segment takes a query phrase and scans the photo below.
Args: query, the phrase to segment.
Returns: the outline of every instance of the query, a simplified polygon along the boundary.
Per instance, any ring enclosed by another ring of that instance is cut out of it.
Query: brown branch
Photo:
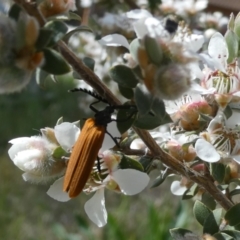
[[[161,160],[164,164],[174,171],[184,176],[200,185],[204,189],[226,210],[230,209],[234,204],[218,189],[213,180],[211,176],[201,175],[189,168],[179,161],[168,154],[162,150],[151,136],[148,131],[140,129],[133,127],[133,128],[138,135],[143,141],[150,150],[152,155],[157,158]],[[75,71],[82,76],[86,83],[93,87],[99,94],[108,100],[111,104],[116,105],[122,104],[109,89],[105,85],[99,78],[96,74],[87,67],[84,64],[67,46],[64,42],[60,41],[58,44],[59,49],[62,54]],[[19,4],[31,15],[36,17],[42,26],[46,20],[42,16],[38,11],[35,5],[27,2],[23,0],[13,0]]]

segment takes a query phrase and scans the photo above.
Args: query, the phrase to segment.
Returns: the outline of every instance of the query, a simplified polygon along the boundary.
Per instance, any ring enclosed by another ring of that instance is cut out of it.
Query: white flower
[[[162,0],[162,4],[160,6],[161,11],[168,13],[173,13],[177,15],[181,15],[181,16],[185,17],[189,15],[194,15],[198,12],[201,11],[207,7],[208,1],[206,0],[196,0],[198,1],[192,0]]]
[[[16,138],[9,141],[12,145],[8,152],[11,159],[17,167],[24,171],[23,178],[26,181],[30,181],[36,183],[44,183],[51,180],[63,175],[66,169],[66,165],[65,160],[61,159],[61,156],[67,153],[67,150],[71,149],[72,145],[76,141],[76,136],[79,132],[79,128],[78,128],[72,123],[65,123],[60,124],[56,126],[54,130],[50,128],[46,128],[41,130],[43,136],[24,137]]]
[[[99,227],[104,226],[107,222],[107,212],[105,206],[105,202],[104,193],[103,189],[106,188],[120,192],[125,195],[133,195],[137,194],[143,190],[147,186],[149,182],[149,178],[147,174],[143,172],[133,169],[117,169],[116,166],[117,162],[114,155],[109,151],[105,151],[103,154],[103,159],[108,168],[109,175],[105,178],[101,184],[96,188],[89,186],[89,188],[85,189],[85,192],[90,192],[97,191],[91,199],[87,201],[84,207],[87,214],[90,219]]]
[[[173,194],[178,196],[182,196],[187,189],[187,187],[183,185],[182,185],[180,181],[173,181],[171,185],[170,189]]]
[[[197,154],[203,161],[212,162],[218,162],[222,157],[223,161],[226,157],[226,159],[231,158],[240,164],[240,137],[239,139],[240,133],[238,127],[236,123],[236,119],[234,119],[235,114],[230,119],[228,125],[228,120],[225,120],[223,114],[219,114],[211,121],[206,131],[208,132],[202,133],[203,139],[199,139],[196,141],[195,148]],[[233,120],[235,120],[235,127],[233,124]],[[239,113],[238,116],[239,118]]]
[[[212,162],[216,162],[220,160],[220,156],[212,144],[203,139],[198,139],[196,142],[195,147],[196,153],[199,158],[204,161],[212,163]]]
[[[201,92],[204,94],[209,94],[209,90],[213,89],[214,93],[213,95],[218,105],[224,109],[230,102],[240,101],[240,71],[237,60],[228,65],[227,61],[229,54],[227,46],[225,39],[221,34],[217,32],[211,38],[208,47],[208,53],[210,57],[205,54],[201,54],[201,56],[208,65],[209,67],[205,66],[203,70],[203,76],[201,79],[201,84],[208,92]]]
[[[99,173],[96,165],[98,164],[97,162],[89,179],[85,187],[84,192],[87,193],[95,192],[92,198],[86,202],[84,208],[89,218],[99,227],[104,226],[107,222],[107,212],[105,207],[104,188],[119,192],[126,195],[134,195],[142,191],[147,185],[149,181],[149,177],[146,173],[133,169],[118,169],[118,166],[121,160],[122,156],[118,154],[114,154],[108,150],[98,154],[102,157],[101,162],[101,172]],[[63,178],[60,178],[51,186],[47,193],[50,196],[59,201],[64,202],[70,200],[67,193],[62,191],[63,182]],[[101,180],[95,178],[100,175],[101,176],[106,176]]]
[[[52,184],[47,192],[48,195],[54,199],[58,201],[64,202],[69,200],[72,198],[68,197],[68,192],[63,192],[63,187],[64,177],[61,177]],[[62,129],[60,132],[60,126],[57,126],[57,136],[59,136],[59,141],[64,145],[62,146],[66,149],[71,149],[76,141],[78,136],[78,134],[70,128],[70,133],[71,131],[72,138],[68,139],[70,140],[66,142],[63,141],[67,140],[64,131],[66,130]],[[104,140],[101,148],[99,151],[99,156],[105,150],[106,150],[114,146],[115,144],[112,139],[108,134],[105,134]],[[120,136],[120,134],[116,126],[116,122],[112,121],[114,122],[109,123],[107,127],[107,131],[113,136]],[[74,139],[74,142],[71,141]]]

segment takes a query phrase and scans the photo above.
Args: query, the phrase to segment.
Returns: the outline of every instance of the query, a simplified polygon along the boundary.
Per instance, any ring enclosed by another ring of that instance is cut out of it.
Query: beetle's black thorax
[[[114,111],[114,107],[112,106],[107,106],[105,109],[100,111],[96,112],[95,117],[95,121],[96,125],[107,126],[107,124],[111,122],[112,120],[111,116]]]

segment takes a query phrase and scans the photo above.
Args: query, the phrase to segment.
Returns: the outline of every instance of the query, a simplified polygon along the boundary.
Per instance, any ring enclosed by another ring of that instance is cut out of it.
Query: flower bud
[[[0,60],[0,94],[6,93],[10,93],[14,92],[19,91],[25,87],[30,81],[32,72],[42,63],[43,59],[43,53],[35,51],[35,44],[37,40],[39,33],[39,26],[36,20],[24,13],[21,13],[19,17],[18,22],[16,22],[2,15],[0,17],[0,53],[1,51]]]
[[[187,91],[188,91],[191,85],[190,75],[189,71],[186,66],[172,63],[166,66],[160,68],[156,73],[154,79],[154,94],[158,97],[165,100],[174,100],[180,97]]]
[[[182,161],[189,162],[194,160],[196,156],[196,154],[195,150],[192,145],[182,145],[176,141],[175,140],[171,140],[166,143],[166,145],[167,149],[170,155],[174,157],[180,161]]]
[[[205,100],[201,100],[203,101],[194,102],[186,104],[181,106],[178,113],[179,113],[181,126],[183,127],[183,129],[188,131],[197,130],[203,127],[203,126],[207,124],[207,121],[201,121],[200,114],[212,116],[213,112],[212,108]]]
[[[16,37],[15,37],[17,29],[16,23],[11,19],[3,15],[0,15],[0,60],[0,65],[4,64],[8,64],[11,63],[15,56],[13,50],[12,52],[13,46],[17,45],[16,44]]]
[[[70,10],[75,10],[76,8],[75,4],[75,0],[45,0],[40,3],[39,8],[42,14],[46,17],[48,17],[56,15],[65,13],[69,11]]]
[[[58,159],[53,158],[52,153],[57,146],[48,142],[47,140],[41,137],[35,136],[37,137],[27,137],[17,138],[9,141],[12,145],[8,152],[10,157],[16,166],[25,172],[23,175],[24,180],[33,182],[38,183],[44,183],[57,177],[63,175],[66,167],[65,161]]]

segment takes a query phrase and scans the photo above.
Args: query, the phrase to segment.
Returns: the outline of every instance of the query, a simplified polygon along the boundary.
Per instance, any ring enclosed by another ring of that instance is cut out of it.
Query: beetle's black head
[[[95,121],[96,125],[108,126],[106,125],[112,121],[112,120],[111,116],[114,111],[114,107],[112,106],[107,106],[105,109],[100,111],[96,112],[95,117]]]

